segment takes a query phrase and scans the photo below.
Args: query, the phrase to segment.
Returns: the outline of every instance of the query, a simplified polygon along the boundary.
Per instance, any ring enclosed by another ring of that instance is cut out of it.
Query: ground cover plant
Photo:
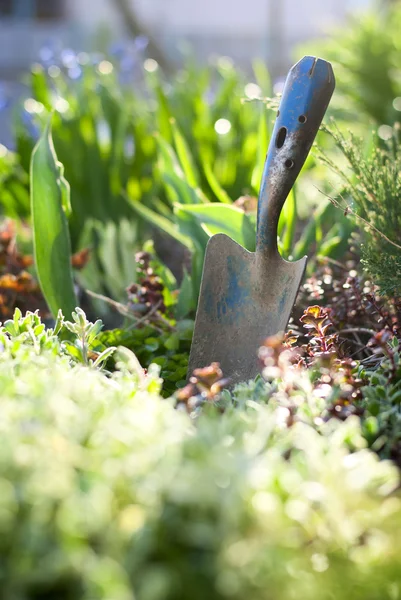
[[[16,148],[0,150],[0,390],[0,598],[5,600],[92,599],[184,600],[191,598],[286,600],[293,598],[395,599],[400,597],[401,337],[399,166],[399,135],[392,89],[384,94],[385,110],[376,102],[378,68],[368,80],[354,64],[363,64],[368,31],[388,61],[398,65],[396,37],[382,41],[382,28],[394,25],[385,14],[383,22],[366,20],[341,36],[341,56],[351,44],[355,61],[337,74],[340,93],[353,99],[344,111],[335,106],[297,187],[286,201],[279,228],[279,250],[290,260],[309,254],[309,265],[287,332],[266,340],[259,350],[260,376],[233,389],[218,364],[202,366],[187,377],[187,365],[205,247],[210,236],[221,230],[252,251],[254,242],[256,198],[276,100],[266,69],[256,62],[252,76],[245,76],[226,58],[203,70],[191,64],[168,80],[146,53],[146,41],[140,38],[131,47],[115,47],[109,56],[48,50],[32,69],[30,93],[16,117]],[[358,120],[354,134],[348,131],[349,123]],[[361,93],[358,83],[373,94]]]
[[[134,354],[122,349],[114,356],[119,368],[111,375],[99,369],[103,361],[92,357],[99,325],[90,325],[80,311],[72,322],[58,321],[53,330],[45,329],[38,316],[17,314],[1,328],[0,372],[2,399],[0,482],[2,491],[0,516],[2,569],[0,576],[2,598],[188,598],[295,598],[301,596],[312,598],[395,598],[400,591],[400,522],[399,474],[396,466],[367,448],[373,425],[354,416],[326,421],[321,417],[330,404],[324,381],[317,384],[305,369],[290,379],[290,362],[278,345],[265,347],[263,354],[268,384],[239,388],[232,398],[211,399],[191,417],[179,408],[183,399],[162,400],[159,395],[161,384],[156,368],[144,374]],[[65,328],[72,337],[67,344],[62,338]]]

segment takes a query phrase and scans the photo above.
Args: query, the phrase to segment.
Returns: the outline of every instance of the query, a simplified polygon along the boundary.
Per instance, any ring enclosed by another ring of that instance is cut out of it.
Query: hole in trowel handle
[[[284,144],[287,134],[287,128],[285,127],[281,127],[278,132],[276,138],[276,148],[282,148],[282,147]]]
[[[298,121],[303,124],[307,121],[307,119],[306,115],[303,115],[303,114],[298,117]]]
[[[292,169],[294,166],[294,161],[291,159],[287,159],[284,164],[287,169]]]

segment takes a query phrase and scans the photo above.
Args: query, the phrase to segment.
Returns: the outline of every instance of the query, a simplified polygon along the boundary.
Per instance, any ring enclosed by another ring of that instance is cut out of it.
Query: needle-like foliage
[[[374,134],[370,148],[366,151],[366,144],[351,133],[346,137],[337,129],[332,127],[326,129],[331,136],[350,169],[344,169],[340,161],[323,154],[322,159],[345,181],[341,201],[333,200],[334,204],[343,209],[345,213],[355,217],[365,232],[362,248],[362,260],[365,268],[384,294],[394,296],[401,295],[401,145],[400,127],[397,125],[393,128],[391,138],[384,142]]]

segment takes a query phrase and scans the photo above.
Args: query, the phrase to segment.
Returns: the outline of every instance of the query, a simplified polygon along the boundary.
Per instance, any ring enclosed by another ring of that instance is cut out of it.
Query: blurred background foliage
[[[131,46],[114,49],[109,57],[67,52],[54,56],[45,64],[34,64],[30,78],[31,94],[16,113],[16,153],[5,152],[2,159],[3,185],[0,201],[6,216],[29,219],[28,176],[30,156],[39,135],[53,110],[52,135],[58,159],[64,164],[66,180],[70,183],[72,211],[69,223],[73,252],[89,246],[92,250],[92,260],[80,275],[82,285],[120,300],[134,275],[131,269],[122,268],[150,235],[154,235],[159,256],[172,270],[180,282],[183,275],[181,264],[192,259],[193,291],[196,301],[205,247],[209,236],[217,231],[225,231],[249,249],[253,251],[256,202],[276,104],[268,71],[261,62],[255,62],[252,75],[244,75],[228,58],[220,58],[207,67],[199,67],[191,58],[173,78],[166,79],[155,60],[146,58],[146,40],[136,40]],[[300,257],[307,251],[335,257],[344,251],[352,226],[339,215],[334,225],[331,217],[332,209],[315,187],[325,187],[324,172],[312,156],[307,162],[301,182],[286,204],[280,224],[281,250],[285,256]]]
[[[72,253],[88,252],[75,273],[75,293],[89,314],[102,316],[110,327],[127,326],[128,287],[139,282],[135,255],[153,240],[151,252],[156,257],[170,319],[175,323],[177,319],[193,319],[198,297],[205,248],[210,235],[222,231],[250,250],[254,249],[256,204],[265,157],[278,102],[269,72],[263,62],[255,61],[251,72],[242,71],[227,57],[214,58],[202,67],[189,52],[177,72],[164,73],[156,60],[149,57],[149,40],[140,34],[130,42],[111,46],[107,54],[80,52],[49,45],[27,77],[29,92],[15,110],[15,151],[0,147],[0,203],[4,216],[16,219],[16,235],[26,253],[31,251],[25,224],[30,224],[29,167],[32,151],[52,114],[52,137],[57,158],[64,166],[65,179],[70,183],[72,211],[68,221]],[[336,122],[322,131],[297,183],[286,202],[279,224],[279,248],[284,257],[295,260],[307,254],[310,276],[321,261],[346,261],[350,248],[359,261],[362,246],[365,268],[385,290],[398,290],[399,241],[398,220],[394,218],[398,187],[394,183],[398,140],[394,126],[401,107],[401,64],[398,34],[401,11],[399,2],[375,13],[358,17],[327,40],[310,43],[305,52],[318,54],[333,62],[338,87],[328,113]],[[384,234],[390,241],[391,253],[381,256]],[[341,196],[343,203],[332,200]],[[352,126],[353,138],[347,132]]]

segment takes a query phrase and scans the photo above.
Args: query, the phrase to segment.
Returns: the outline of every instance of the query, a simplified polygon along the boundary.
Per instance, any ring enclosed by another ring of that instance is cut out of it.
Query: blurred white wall
[[[269,16],[273,4],[277,5],[276,11],[284,14],[284,25],[289,37],[304,39],[314,35],[321,35],[326,25],[340,22],[348,11],[369,6],[371,0],[248,0],[244,1],[226,0],[132,0],[132,4],[148,26],[156,29],[161,28],[177,35],[200,34],[264,34],[269,24]],[[89,27],[93,27],[100,22],[112,24],[118,23],[110,0],[68,0],[67,9],[70,16],[83,22]]]
[[[198,54],[203,57],[214,52],[228,54],[239,60],[247,61],[255,54],[279,63],[287,61],[294,46],[313,37],[324,35],[332,25],[341,24],[349,12],[369,7],[373,0],[180,0],[131,0],[144,23],[167,48],[173,52],[180,39],[185,39],[191,43]],[[115,32],[121,30],[121,23],[112,6],[111,0],[68,0],[68,14],[75,23],[93,30],[101,24],[106,24]],[[281,61],[277,59],[277,54],[281,54]]]
[[[178,54],[177,48],[181,40],[188,41],[201,59],[214,54],[230,55],[239,62],[246,63],[253,57],[258,56],[267,60],[275,72],[287,64],[294,45],[324,34],[330,26],[341,23],[349,10],[368,7],[373,0],[131,0],[144,24],[172,57]],[[0,18],[0,73],[11,73],[26,69],[29,64],[37,58],[40,47],[51,38],[59,40],[61,44],[83,49],[100,28],[108,29],[111,37],[123,39],[126,34],[125,27],[110,0],[65,0],[65,15],[63,19],[52,21],[14,18]]]

